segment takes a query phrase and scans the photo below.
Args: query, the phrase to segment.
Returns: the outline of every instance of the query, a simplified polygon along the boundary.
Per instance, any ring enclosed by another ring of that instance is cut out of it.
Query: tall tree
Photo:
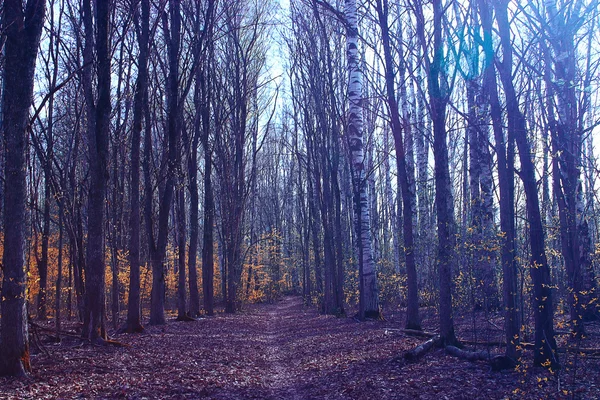
[[[552,137],[554,191],[558,205],[562,254],[567,275],[569,288],[568,300],[573,331],[583,335],[585,331],[584,319],[594,317],[595,308],[589,286],[584,289],[584,281],[590,268],[589,249],[582,251],[589,240],[583,208],[583,183],[581,177],[581,169],[583,165],[584,125],[583,115],[586,111],[576,93],[576,88],[581,84],[577,68],[577,54],[576,37],[584,19],[583,15],[586,11],[583,2],[576,1],[568,7],[556,1],[547,1],[545,5],[548,23],[544,23],[547,43],[542,41],[546,63],[546,71],[544,75],[547,88],[547,110],[549,126]],[[593,275],[586,280],[594,281]]]
[[[5,0],[3,6],[2,23],[5,40],[4,49],[4,69],[2,99],[2,135],[5,142],[4,190],[4,243],[1,311],[0,354],[0,375],[24,375],[31,370],[30,363],[26,306],[25,239],[26,163],[25,157],[29,120],[29,112],[33,99],[33,88],[36,59],[46,10],[46,2],[42,0],[28,0],[23,8],[23,0]]]
[[[346,20],[346,49],[348,72],[348,103],[347,133],[350,161],[352,168],[352,179],[355,214],[354,218],[357,239],[359,272],[359,314],[361,318],[376,318],[380,316],[377,278],[372,249],[372,234],[370,224],[369,204],[367,187],[366,160],[364,155],[363,126],[362,91],[362,71],[359,64],[358,49],[358,16],[356,0],[345,0],[344,12]]]
[[[429,96],[429,109],[433,123],[433,144],[435,167],[435,202],[437,214],[438,248],[438,264],[440,299],[439,304],[440,334],[444,345],[452,345],[458,342],[455,336],[452,309],[453,271],[456,265],[455,244],[456,224],[454,214],[453,196],[449,168],[446,123],[446,111],[449,100],[448,85],[444,62],[444,57],[442,21],[444,11],[441,0],[433,0],[433,58],[429,57],[428,41],[425,32],[425,18],[422,4],[414,3],[417,25],[417,33],[423,49],[425,67],[427,75],[427,88]]]
[[[150,198],[146,198],[146,214],[152,269],[152,282],[150,321],[150,325],[161,325],[166,323],[164,312],[165,294],[166,254],[169,230],[169,218],[174,197],[175,181],[177,177],[179,144],[181,128],[181,101],[179,87],[179,62],[181,38],[181,0],[170,0],[168,13],[164,12],[162,16],[162,25],[167,47],[167,62],[168,70],[166,81],[167,120],[165,133],[167,145],[165,155],[167,165],[165,181],[159,196],[158,234],[155,242],[152,221],[152,192],[150,192]],[[145,161],[145,164],[150,163],[148,152]],[[152,185],[148,178],[145,186]],[[149,137],[147,137],[145,146],[149,145]],[[147,130],[145,134],[150,136],[151,132]],[[149,165],[146,165],[145,169],[149,169]],[[146,153],[151,149],[145,149]]]
[[[148,56],[150,5],[149,0],[141,0],[141,10],[137,7],[137,3],[132,3],[136,6],[133,10],[139,52],[138,71],[134,96],[132,132],[131,133],[131,163],[130,198],[131,206],[129,226],[130,232],[129,254],[130,268],[130,274],[127,318],[126,323],[122,330],[129,333],[140,332],[144,330],[141,321],[140,282],[140,228],[141,223],[140,206],[140,149],[144,104],[147,100],[148,82]],[[150,120],[144,122],[150,125]]]
[[[526,204],[529,227],[529,235],[531,255],[530,266],[530,272],[533,283],[533,293],[535,324],[535,340],[534,361],[535,365],[558,366],[558,356],[556,352],[556,342],[554,336],[552,298],[552,292],[550,274],[546,256],[544,238],[534,165],[532,159],[531,146],[527,133],[526,121],[519,107],[519,102],[514,85],[512,72],[513,54],[508,13],[508,0],[497,0],[495,4],[496,18],[498,25],[502,49],[502,60],[498,67],[506,98],[507,110],[506,109],[509,135],[513,136],[518,149],[521,166],[520,176],[522,180],[526,197]]]
[[[111,0],[94,2],[93,17],[91,0],[83,0],[83,13],[85,33],[84,62],[86,71],[84,85],[88,114],[88,148],[90,180],[88,198],[88,237],[86,253],[85,288],[85,307],[83,336],[93,342],[102,342],[106,339],[105,318],[105,250],[104,243],[106,186],[108,178],[108,145],[111,110],[111,58],[109,33],[112,4]],[[92,70],[96,75],[96,89],[92,89]]]
[[[499,201],[500,213],[500,226],[502,234],[501,253],[501,260],[503,275],[503,302],[505,313],[505,333],[507,345],[505,355],[514,366],[518,361],[518,353],[520,329],[516,299],[517,287],[515,243],[515,217],[514,200],[515,196],[514,179],[514,140],[510,132],[507,140],[504,130],[501,106],[498,93],[492,32],[492,10],[486,0],[479,0],[478,5],[483,30],[484,70],[483,93],[490,106],[490,115],[492,122],[498,166],[498,180],[500,195]]]
[[[407,275],[408,291],[406,329],[421,329],[418,307],[418,285],[414,249],[413,219],[415,202],[414,195],[410,188],[403,132],[403,126],[400,116],[398,102],[396,98],[395,67],[393,59],[388,20],[389,9],[388,0],[378,0],[376,4],[381,32],[385,66],[385,80],[389,118],[395,146],[397,162],[398,179],[401,187],[403,206],[403,232],[405,259]],[[398,57],[402,60],[403,52]],[[404,44],[400,43],[399,48]]]

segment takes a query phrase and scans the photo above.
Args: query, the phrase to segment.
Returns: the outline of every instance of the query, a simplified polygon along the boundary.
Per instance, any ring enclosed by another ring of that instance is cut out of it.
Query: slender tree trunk
[[[388,20],[388,0],[378,0],[377,5],[384,52],[385,68],[385,76],[387,99],[391,128],[394,139],[397,161],[397,169],[402,193],[403,205],[403,229],[405,260],[406,264],[408,293],[406,328],[420,330],[421,328],[418,306],[418,284],[414,251],[413,219],[414,209],[414,193],[411,193],[409,179],[407,171],[407,164],[403,134],[403,126],[400,116],[395,91],[395,73],[390,40]],[[400,59],[404,55],[400,54]]]
[[[152,259],[152,272],[153,280],[151,298],[150,325],[162,325],[166,323],[164,308],[166,288],[165,283],[165,274],[166,252],[168,242],[169,216],[174,196],[175,179],[177,175],[180,132],[181,115],[179,93],[179,59],[181,22],[180,5],[180,0],[169,0],[169,23],[165,17],[163,27],[167,40],[168,64],[167,89],[167,130],[166,134],[168,143],[167,154],[167,173],[165,185],[160,199],[158,223],[158,235],[156,245],[156,251]]]
[[[47,317],[47,312],[46,297],[48,278],[48,253],[50,230],[50,207],[52,194],[51,193],[50,176],[49,165],[45,165],[44,170],[45,181],[44,188],[43,220],[41,253],[41,258],[38,263],[39,283],[39,287],[37,311],[37,318],[44,321]],[[46,159],[45,164],[49,164],[50,160]],[[49,147],[48,152],[51,151]]]
[[[131,208],[129,225],[130,233],[129,253],[130,269],[130,274],[127,321],[122,330],[129,333],[135,333],[144,331],[141,321],[140,278],[140,233],[141,229],[140,196],[140,148],[144,103],[147,97],[148,71],[149,13],[150,9],[149,0],[141,0],[141,18],[135,22],[141,25],[138,39],[139,53],[138,74],[134,99],[133,120],[131,138],[132,147],[131,154],[131,173],[130,196]],[[133,11],[137,19],[137,9]],[[151,123],[146,120],[146,124]]]
[[[210,103],[212,91],[210,89],[209,71],[205,70],[201,76],[201,89],[203,101],[200,107],[200,111],[202,120],[202,131],[201,140],[204,152],[204,204],[203,227],[202,268],[203,301],[205,312],[209,315],[214,315],[214,224],[215,210],[212,180],[212,169],[213,165],[212,154],[212,147],[210,146],[209,139],[211,128],[210,119]],[[221,278],[225,283],[225,274],[222,274]],[[227,291],[223,291],[224,297]]]
[[[440,329],[441,340],[444,345],[453,345],[458,342],[455,336],[452,309],[453,271],[456,264],[456,224],[455,220],[452,187],[449,170],[446,124],[446,110],[448,102],[448,88],[444,86],[446,82],[442,65],[444,56],[443,49],[442,26],[443,8],[440,0],[433,0],[434,37],[433,44],[433,60],[429,60],[427,45],[428,41],[425,36],[425,21],[421,4],[416,7],[417,15],[417,31],[425,57],[430,105],[434,136],[433,141],[435,168],[435,202],[437,214],[438,246],[438,266],[440,298],[439,303]]]
[[[185,202],[185,196],[182,182],[180,182],[177,197],[178,201],[176,209],[177,219],[177,234],[178,256],[178,319],[184,319],[187,315],[186,270],[186,266],[185,262],[187,238],[186,229]]]
[[[59,229],[58,246],[57,269],[57,277],[55,287],[55,324],[56,334],[59,338],[61,330],[61,298],[62,294],[63,266],[63,213],[64,215],[62,200],[59,204],[59,217],[58,221]]]
[[[500,208],[500,225],[503,238],[502,243],[501,257],[503,276],[503,296],[505,315],[505,333],[507,345],[505,354],[514,364],[518,364],[519,352],[519,342],[520,327],[516,300],[517,286],[515,250],[514,169],[514,142],[510,132],[508,142],[505,138],[503,130],[502,110],[499,100],[494,61],[495,55],[492,38],[492,17],[490,8],[485,0],[480,0],[478,2],[484,35],[483,44],[485,56],[484,83],[483,93],[489,103],[498,162],[498,178],[500,194],[499,202]]]
[[[585,111],[582,107],[576,93],[576,87],[582,83],[577,81],[576,50],[575,40],[577,19],[581,17],[581,4],[575,4],[570,15],[562,9],[558,10],[555,3],[550,1],[545,4],[549,23],[548,39],[555,55],[552,59],[549,49],[544,46],[546,58],[546,84],[548,92],[548,118],[552,134],[554,191],[558,202],[562,252],[566,271],[568,276],[570,316],[573,331],[580,335],[585,334],[584,318],[593,316],[593,293],[584,289],[584,278],[589,270],[590,257],[581,250],[590,242],[583,210],[583,185],[580,169],[583,164],[584,128],[583,123]],[[556,117],[553,104],[556,99]]]
[[[200,313],[200,304],[198,284],[197,265],[197,260],[199,233],[199,201],[197,177],[198,169],[197,153],[199,132],[196,132],[193,141],[192,147],[188,149],[188,178],[190,198],[190,241],[188,253],[189,288],[190,296],[190,307],[189,311],[191,317],[197,317]]]

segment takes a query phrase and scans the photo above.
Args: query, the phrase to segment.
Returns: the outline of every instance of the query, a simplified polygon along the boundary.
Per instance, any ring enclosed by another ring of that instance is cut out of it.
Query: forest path
[[[191,322],[169,322],[163,326],[148,327],[144,334],[116,336],[126,347],[102,347],[83,345],[76,335],[64,337],[62,343],[46,343],[44,353],[32,348],[32,378],[27,380],[0,379],[0,399],[230,399],[283,400],[308,399],[409,399],[434,400],[451,399],[554,398],[556,394],[556,379],[539,371],[524,377],[518,373],[493,374],[487,365],[457,360],[445,354],[444,350],[434,350],[416,364],[402,364],[393,360],[396,356],[420,343],[422,339],[403,336],[396,330],[403,325],[404,314],[387,312],[387,321],[371,321],[358,323],[354,319],[320,315],[314,307],[303,306],[301,297],[285,297],[272,304],[247,305],[244,311],[234,314],[221,313]],[[586,367],[592,375],[600,372],[600,364],[596,363]],[[589,391],[596,387],[589,380],[581,382],[582,390]],[[434,329],[437,319],[431,318],[424,322],[426,329]],[[585,392],[584,398],[600,398],[595,395]]]
[[[290,349],[291,343],[298,332],[293,332],[298,325],[297,319],[302,314],[302,299],[298,297],[286,297],[281,301],[269,306],[266,312],[261,313],[257,317],[265,322],[265,333],[264,352],[269,369],[265,374],[265,380],[271,392],[270,397],[277,399],[287,399],[292,400],[303,399],[302,388],[294,384],[297,367],[294,363],[296,356]]]

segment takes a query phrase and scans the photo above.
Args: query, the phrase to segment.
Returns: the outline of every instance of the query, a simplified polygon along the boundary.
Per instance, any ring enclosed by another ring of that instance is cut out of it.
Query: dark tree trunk
[[[403,207],[403,233],[408,292],[406,329],[421,330],[418,305],[418,284],[414,250],[413,219],[414,193],[411,193],[407,171],[407,166],[402,127],[396,96],[394,64],[391,47],[388,20],[388,0],[378,0],[377,7],[382,38],[382,42],[384,53],[386,90],[391,129],[393,134],[397,161],[398,178],[401,188]],[[401,52],[400,59],[404,56]]]
[[[505,356],[516,364],[519,357],[518,347],[519,343],[520,326],[518,316],[516,297],[517,289],[517,269],[515,255],[514,164],[514,139],[509,135],[508,144],[503,131],[502,110],[499,99],[494,62],[495,57],[492,36],[492,17],[490,8],[485,0],[479,0],[479,6],[484,36],[483,43],[485,55],[484,84],[483,92],[489,102],[498,164],[498,178],[500,194],[500,224],[503,235],[501,257],[503,276],[503,297],[505,313],[505,333],[507,345]]]
[[[163,28],[167,39],[168,67],[167,88],[166,92],[167,102],[167,130],[166,134],[168,143],[167,154],[167,173],[165,185],[159,202],[158,235],[152,258],[152,272],[153,280],[151,298],[150,325],[161,325],[166,323],[164,308],[166,290],[165,285],[165,267],[169,228],[169,216],[174,195],[175,179],[177,175],[180,132],[180,123],[181,115],[179,93],[179,56],[181,23],[180,0],[169,0],[169,20],[165,17],[163,21]]]
[[[214,315],[214,239],[213,235],[214,229],[214,217],[215,211],[212,182],[212,149],[209,142],[210,128],[210,101],[211,97],[210,82],[207,74],[209,73],[206,69],[201,76],[201,80],[202,84],[201,89],[203,101],[200,107],[200,111],[202,120],[202,132],[201,139],[204,151],[204,204],[203,227],[202,268],[203,302],[205,312],[209,315]],[[225,280],[225,273],[220,277]],[[222,295],[225,296],[225,290]]]
[[[95,30],[92,24],[92,6],[90,0],[83,0],[85,36],[84,62],[90,62],[95,58],[95,71],[97,76],[97,100],[94,105],[91,72],[91,66],[87,72],[88,79],[84,80],[89,121],[88,125],[89,167],[90,182],[88,200],[88,235],[86,261],[85,292],[86,290],[83,336],[93,342],[102,342],[106,337],[104,309],[105,305],[105,256],[104,237],[105,199],[108,176],[108,144],[111,108],[110,91],[111,69],[109,31],[111,8],[110,1],[95,3]]]
[[[314,262],[315,276],[316,294],[318,298],[324,293],[323,275],[323,269],[321,259],[321,247],[320,234],[318,222],[318,211],[316,206],[315,193],[313,186],[312,179],[309,174],[307,177],[308,183],[308,193],[309,223],[311,232]]]
[[[502,47],[503,59],[499,66],[499,70],[506,97],[507,109],[507,116],[509,135],[513,135],[519,152],[521,167],[521,176],[526,196],[526,204],[529,226],[529,236],[531,252],[530,272],[533,283],[535,330],[534,364],[538,366],[549,364],[554,367],[558,365],[557,347],[554,336],[551,280],[545,250],[544,238],[535,173],[535,167],[531,158],[531,149],[527,134],[526,121],[519,108],[519,103],[515,90],[512,78],[512,48],[507,7],[509,3],[505,0],[498,0],[496,4],[496,19],[498,24]]]
[[[200,311],[200,305],[197,270],[197,260],[199,233],[199,199],[197,178],[198,168],[197,154],[199,133],[195,132],[194,139],[191,148],[188,149],[188,178],[190,198],[190,241],[188,253],[189,286],[190,298],[190,316],[195,317],[199,315]]]
[[[39,287],[37,311],[37,318],[44,321],[47,317],[46,297],[48,276],[48,254],[50,230],[50,207],[52,194],[51,193],[50,177],[51,173],[49,164],[50,160],[47,158],[45,162],[44,171],[44,194],[43,217],[42,243],[41,246],[41,258],[38,265],[39,281]]]
[[[456,225],[454,215],[454,209],[452,187],[449,170],[446,124],[446,110],[448,102],[448,96],[445,79],[443,68],[443,47],[442,28],[443,8],[440,0],[433,0],[434,35],[433,46],[433,61],[425,56],[426,66],[428,77],[428,90],[430,102],[430,108],[434,132],[433,145],[435,165],[435,202],[437,214],[438,246],[438,267],[440,298],[439,302],[440,334],[443,345],[454,345],[458,342],[455,336],[452,311],[453,270],[456,263],[455,247],[456,243]],[[422,9],[420,5],[417,9],[417,30],[424,54],[428,54],[427,41],[425,34],[425,21]]]
[[[593,316],[596,307],[593,300],[593,288],[587,285],[594,281],[593,277],[584,280],[590,270],[590,258],[583,249],[589,241],[584,213],[583,190],[580,168],[583,162],[584,127],[582,123],[583,115],[586,111],[577,98],[576,87],[581,84],[577,69],[575,35],[577,35],[577,21],[581,16],[581,5],[575,5],[572,13],[557,8],[555,3],[549,2],[546,7],[549,24],[548,39],[553,52],[542,42],[546,60],[546,70],[545,77],[547,90],[548,120],[552,137],[554,192],[558,203],[562,254],[568,278],[569,292],[568,297],[572,330],[581,336],[585,334],[584,320]],[[556,100],[556,113],[554,106]]]
[[[55,323],[56,333],[59,337],[61,330],[61,304],[63,272],[63,223],[64,207],[61,200],[59,203],[59,210],[58,221],[59,229],[58,246],[57,269],[57,277],[55,287]]]
[[[29,121],[29,111],[33,98],[33,88],[36,57],[45,15],[45,1],[28,0],[24,9],[22,0],[5,0],[3,6],[3,33],[6,39],[4,50],[4,70],[2,98],[2,133],[5,146],[4,191],[4,236],[3,273],[1,311],[2,316],[0,338],[0,375],[22,376],[31,370],[30,364],[26,305],[25,240],[26,164],[25,156]]]
[[[131,177],[130,196],[131,208],[129,225],[130,231],[129,256],[130,266],[130,274],[127,321],[122,330],[129,333],[143,332],[144,328],[141,323],[140,276],[140,238],[141,224],[140,201],[140,147],[144,106],[147,97],[148,87],[148,69],[149,15],[150,9],[149,0],[141,0],[141,17],[137,17],[138,13],[137,9],[133,10],[136,20],[136,24],[140,24],[138,42],[140,55],[139,56],[138,73],[134,97],[132,134],[131,141],[132,145],[131,156]],[[148,125],[151,121],[144,121]]]
[[[178,257],[178,299],[177,303],[178,311],[178,319],[185,319],[187,315],[187,306],[186,267],[185,260],[187,239],[186,228],[185,203],[185,198],[183,182],[180,182],[179,188],[177,192],[177,200],[178,200],[176,209],[177,219],[177,235]]]

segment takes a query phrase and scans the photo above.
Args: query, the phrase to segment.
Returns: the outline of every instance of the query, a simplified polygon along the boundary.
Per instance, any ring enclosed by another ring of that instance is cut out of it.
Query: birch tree
[[[380,317],[377,277],[373,257],[367,184],[366,159],[364,153],[363,128],[362,91],[362,71],[359,64],[358,49],[358,17],[356,0],[345,0],[344,14],[346,19],[346,51],[348,71],[348,118],[347,133],[350,161],[352,169],[352,179],[355,214],[355,226],[357,239],[359,270],[359,288],[360,292],[359,305],[359,314],[361,318],[376,318]]]

